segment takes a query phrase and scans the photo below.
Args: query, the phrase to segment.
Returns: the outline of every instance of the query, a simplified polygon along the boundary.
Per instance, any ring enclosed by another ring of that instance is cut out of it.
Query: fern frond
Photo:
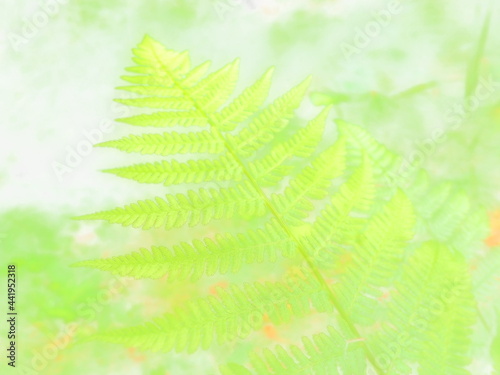
[[[163,112],[157,112],[149,114],[144,114],[123,118],[116,119],[116,121],[125,123],[130,125],[146,127],[144,126],[159,127],[171,127],[176,126],[191,127],[196,126],[200,127],[204,126],[208,126],[207,118],[204,114],[197,110],[189,110],[187,111]]]
[[[114,174],[121,177],[131,179],[143,183],[161,183],[166,186],[183,183],[198,183],[208,181],[240,181],[244,173],[234,159],[226,157],[221,157],[214,160],[189,160],[188,162],[180,163],[175,160],[151,163],[139,164],[120,168],[116,168],[104,170],[104,172]]]
[[[193,105],[192,101],[182,96],[174,96],[170,97],[151,97],[128,99],[115,99],[116,102],[126,105],[131,106],[142,108],[164,109],[183,110],[191,109]]]
[[[472,277],[472,282],[474,293],[483,311],[489,306],[497,304],[499,305],[497,298],[500,292],[500,248],[494,248],[486,254],[474,260],[472,266],[473,270]]]
[[[200,224],[205,224],[213,219],[230,218],[236,215],[244,217],[255,217],[262,216],[266,211],[266,207],[262,199],[248,183],[243,183],[235,187],[220,189],[201,189],[197,191],[191,190],[186,194],[167,195],[164,199],[157,197],[153,200],[145,200],[136,202],[123,207],[82,216],[75,218],[82,220],[104,220],[110,223],[115,223],[136,228],[148,229],[161,227],[165,229],[179,228],[184,225],[194,226]]]
[[[330,187],[333,179],[340,176],[344,170],[345,164],[345,143],[343,139],[339,139],[335,144],[326,150],[313,160],[310,166],[305,167],[296,177],[292,179],[283,194],[274,194],[271,198],[272,202],[282,217],[291,223],[300,223],[302,219],[306,217],[308,212],[314,208],[312,201],[324,199],[328,194],[328,187]]]
[[[349,159],[354,165],[358,165],[361,160],[362,154],[365,153],[370,157],[375,168],[376,176],[380,176],[388,171],[393,169],[399,165],[400,159],[397,155],[392,152],[387,148],[375,140],[371,135],[361,128],[355,125],[349,123],[343,120],[337,119],[336,122],[338,127],[339,133],[345,137],[348,141],[349,151]]]
[[[386,374],[411,374],[411,363],[420,363],[419,374],[466,374],[463,368],[466,355],[464,348],[468,345],[470,328],[474,322],[473,301],[470,291],[470,284],[464,272],[464,262],[454,255],[442,244],[435,242],[428,242],[417,248],[404,267],[401,280],[397,283],[394,300],[388,303],[388,323],[374,339],[374,347],[377,348],[379,361]]]
[[[366,364],[360,358],[363,354],[359,347],[348,343],[333,326],[329,326],[326,333],[315,334],[311,338],[303,336],[301,347],[291,346],[287,349],[277,345],[274,351],[265,348],[260,355],[252,353],[250,364],[253,372],[240,365],[232,363],[220,367],[222,375],[266,375],[270,374],[279,375],[329,375],[352,374],[364,374],[366,370]],[[353,368],[357,368],[356,372],[352,372]]]
[[[123,99],[117,99],[121,103],[134,106],[165,109],[168,111],[140,115],[119,119],[119,121],[138,126],[199,126],[208,125],[208,114],[212,113],[229,98],[235,87],[238,75],[239,60],[236,60],[206,77],[202,78],[209,64],[204,64],[190,71],[189,55],[185,53],[177,53],[167,49],[150,37],[146,37],[134,51],[135,56],[134,61],[141,65],[129,71],[143,75],[121,77],[127,81],[140,85],[138,89],[133,89],[126,85],[126,90],[141,94],[145,93],[151,95],[143,98]],[[143,87],[160,87],[159,91],[151,88],[146,89]]]
[[[216,273],[222,274],[238,272],[244,264],[259,263],[266,261],[275,261],[279,252],[284,256],[290,256],[296,253],[297,245],[283,230],[276,222],[272,221],[263,229],[251,230],[245,233],[235,235],[227,234],[217,234],[214,239],[206,238],[202,240],[195,240],[191,243],[182,243],[169,249],[165,247],[153,247],[149,250],[143,248],[137,252],[105,259],[100,259],[78,262],[72,266],[94,268],[110,272],[117,275],[139,278],[159,278],[168,274],[169,280],[182,281],[188,278],[194,281],[204,276],[210,276]]]
[[[402,192],[398,191],[394,197],[387,203],[385,207],[368,222],[366,228],[352,244],[352,248],[344,250],[350,258],[350,262],[346,265],[338,277],[339,281],[335,286],[334,292],[345,312],[354,322],[368,324],[375,318],[375,314],[367,315],[366,311],[376,311],[377,298],[382,294],[380,288],[389,286],[394,281],[399,265],[402,260],[406,245],[414,235],[415,216],[410,202]]]
[[[178,88],[174,87],[169,87],[167,88],[162,86],[140,85],[132,85],[130,86],[122,86],[116,87],[116,89],[126,91],[135,94],[143,95],[153,97],[177,97],[182,95],[182,90]]]
[[[138,66],[125,69],[129,72],[141,74],[134,76],[125,76],[121,78],[126,81],[137,84],[146,85],[157,85],[165,87],[172,87],[177,79],[183,78],[190,69],[190,59],[187,52],[176,52],[166,48],[149,36],[145,36],[141,43],[137,47],[132,50],[134,54],[133,60]]]
[[[266,144],[280,131],[286,126],[294,111],[299,106],[303,99],[310,82],[310,77],[277,99],[257,115],[255,119],[235,136],[228,135],[228,141],[233,145],[236,152],[243,157],[247,157]]]
[[[330,251],[333,246],[337,247],[343,244],[350,243],[360,231],[361,227],[367,219],[359,215],[366,214],[371,210],[374,203],[375,195],[375,180],[373,176],[371,163],[366,156],[362,163],[332,197],[328,205],[322,210],[312,226],[311,233],[308,239],[307,244],[309,251],[317,255],[325,251]],[[314,256],[315,259],[321,259],[321,257]]]
[[[208,131],[199,131],[201,132],[180,133],[174,132],[159,134],[154,134],[132,135],[116,140],[108,141],[96,144],[97,147],[108,147],[131,153],[132,152],[165,156],[177,154],[191,154],[200,153],[219,154],[224,151],[223,141],[212,133]]]
[[[467,257],[471,257],[470,250],[474,243],[480,242],[487,236],[488,230],[488,225],[487,216],[485,210],[480,207],[475,207],[471,205],[469,197],[462,191],[449,183],[441,183],[437,184],[430,181],[428,174],[421,170],[414,179],[412,184],[407,190],[408,194],[414,202],[420,202],[415,208],[433,237],[452,246],[461,252]]]
[[[324,291],[318,282],[299,280],[287,284],[278,282],[274,283],[259,283],[247,284],[242,287],[232,286],[226,290],[219,288],[217,292],[218,297],[210,296],[196,300],[161,317],[140,326],[113,330],[97,334],[93,339],[135,347],[141,350],[148,350],[158,352],[167,352],[172,350],[191,353],[200,348],[208,348],[215,339],[219,344],[239,338],[243,338],[247,336],[253,331],[260,329],[263,324],[263,317],[266,313],[274,324],[282,324],[288,322],[294,317],[299,317],[303,316],[311,311],[311,305],[320,312],[326,311]]]
[[[247,88],[233,101],[224,108],[218,113],[214,113],[211,117],[211,121],[216,124],[217,128],[223,131],[232,131],[241,123],[249,119],[264,103],[268,95],[272,80],[272,75],[275,68],[270,68],[265,74],[252,85]]]
[[[439,239],[458,244],[461,239],[478,240],[478,232],[463,234],[460,229],[464,222],[476,223],[475,209],[465,195],[446,185],[435,185],[410,172],[413,184],[402,193],[400,183],[388,184],[385,177],[398,172],[402,160],[359,127],[339,121],[337,142],[320,148],[329,108],[325,109],[304,127],[295,130],[294,112],[300,105],[309,85],[310,77],[267,105],[273,69],[269,69],[256,82],[239,93],[235,93],[239,67],[238,59],[209,74],[209,61],[192,69],[188,53],[171,51],[147,36],[134,51],[135,66],[127,70],[137,75],[123,77],[131,84],[120,88],[138,96],[117,100],[124,105],[156,109],[118,120],[136,126],[168,127],[183,126],[183,131],[130,136],[98,145],[151,155],[202,154],[193,157],[132,165],[106,170],[111,173],[143,183],[180,184],[224,181],[226,187],[190,190],[182,194],[171,194],[84,216],[79,219],[102,220],[143,229],[158,228],[170,229],[205,224],[217,219],[242,218],[259,225],[258,229],[238,228],[240,234],[224,233],[167,247],[160,246],[117,257],[80,262],[74,265],[108,271],[117,275],[141,278],[157,278],[167,275],[169,282],[237,272],[246,264],[266,261],[275,262],[279,255],[300,260],[301,273],[309,279],[286,283],[257,283],[217,290],[217,295],[193,301],[147,324],[97,334],[96,338],[145,350],[164,351],[193,351],[247,336],[261,327],[264,314],[277,325],[316,311],[325,312],[354,340],[362,342],[351,352],[349,341],[330,328],[329,335],[320,334],[302,340],[302,348],[267,350],[250,363],[257,374],[363,374],[372,367],[379,374],[408,374],[414,366],[423,374],[465,374],[470,328],[474,321],[474,303],[464,261],[460,255],[434,242],[420,244],[429,239]],[[393,354],[384,362],[380,361],[401,337],[415,337],[404,354]],[[443,303],[444,311],[428,315],[429,306],[447,290],[454,291]],[[419,328],[404,319],[413,312],[426,317]],[[228,374],[252,374],[240,365],[230,365],[223,370]],[[292,166],[292,158],[300,158],[299,163]]]
[[[471,292],[470,281],[465,266],[449,273],[459,280],[453,280],[447,284],[445,291],[452,290],[452,295],[449,300],[441,298],[441,309],[431,321],[424,334],[424,339],[421,343],[417,361],[420,365],[420,373],[427,375],[447,374],[458,375],[470,373],[463,368],[470,363],[468,350],[471,340],[472,328],[476,321],[476,307],[474,298]]]
[[[225,103],[234,91],[238,79],[239,67],[239,59],[236,60],[208,76],[200,81],[193,87],[184,89],[184,94],[191,102],[193,106],[203,113],[211,113],[218,109],[221,105]]]
[[[292,157],[306,158],[311,156],[314,152],[320,141],[322,136],[330,108],[325,108],[319,115],[298,131],[288,140],[275,146],[266,156],[249,164],[249,169],[250,173],[255,176],[256,181],[263,186],[270,186],[274,185],[285,176],[289,175],[291,167],[286,165],[285,162]]]
[[[346,137],[348,145],[348,156],[349,166],[359,165],[362,153],[366,152],[373,162],[375,174],[385,188],[379,190],[380,195],[391,194],[396,188],[404,188],[407,195],[415,205],[416,212],[419,217],[420,225],[425,227],[429,233],[430,237],[448,243],[466,255],[472,244],[481,241],[487,233],[486,215],[483,209],[471,206],[469,197],[459,189],[449,183],[433,183],[426,172],[407,164],[398,156],[379,143],[364,129],[341,120],[337,120],[339,127],[339,132]]]

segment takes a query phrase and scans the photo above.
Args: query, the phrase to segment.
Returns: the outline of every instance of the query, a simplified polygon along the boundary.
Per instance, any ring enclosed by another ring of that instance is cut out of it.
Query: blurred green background
[[[268,66],[277,66],[272,97],[312,73],[311,99],[301,112],[312,111],[315,105],[333,103],[335,116],[363,126],[379,140],[411,161],[411,165],[427,169],[436,180],[450,180],[460,185],[477,205],[486,207],[491,217],[491,231],[479,252],[493,252],[500,243],[500,59],[498,49],[500,34],[498,3],[461,0],[361,1],[191,0],[27,1],[2,1],[0,58],[2,62],[0,177],[0,254],[2,267],[13,263],[18,266],[19,366],[15,371],[2,364],[0,372],[8,374],[211,374],[219,359],[200,351],[196,356],[147,354],[109,344],[73,345],[81,335],[99,328],[139,323],[183,302],[189,296],[210,293],[214,285],[225,283],[223,278],[215,277],[191,286],[170,285],[161,281],[118,280],[105,273],[68,267],[79,260],[126,253],[151,244],[170,244],[189,237],[183,230],[168,234],[152,231],[145,232],[96,223],[73,222],[70,218],[103,207],[112,207],[162,192],[161,187],[135,184],[97,171],[116,165],[117,153],[103,149],[91,149],[88,145],[130,133],[130,128],[115,124],[112,119],[124,116],[126,110],[113,102],[124,66],[130,66],[131,49],[147,33],[174,50],[190,50],[195,63],[211,59],[216,67],[241,56],[242,88],[257,78]],[[486,375],[487,359],[478,355],[473,366]],[[263,340],[280,341],[268,328],[261,333]],[[491,300],[499,299],[499,285],[488,292]],[[7,335],[1,334],[2,348]],[[436,131],[442,134],[436,142]]]

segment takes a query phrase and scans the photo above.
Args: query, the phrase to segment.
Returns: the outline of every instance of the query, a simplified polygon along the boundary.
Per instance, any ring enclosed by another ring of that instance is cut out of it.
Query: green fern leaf
[[[169,275],[169,280],[182,281],[189,277],[194,281],[204,276],[210,276],[216,273],[222,274],[238,272],[244,264],[259,263],[266,261],[275,261],[278,252],[288,257],[296,253],[298,244],[294,243],[276,222],[272,221],[263,229],[251,230],[243,234],[234,235],[228,234],[217,234],[215,239],[206,238],[202,240],[196,240],[191,243],[183,243],[173,246],[171,250],[164,247],[154,247],[150,250],[142,249],[135,253],[104,259],[100,259],[78,262],[74,266],[94,268],[110,272],[117,275],[139,278],[159,278],[165,275]]]
[[[133,50],[135,66],[126,70],[136,75],[122,77],[131,84],[119,88],[138,97],[118,99],[124,105],[150,109],[118,120],[135,126],[186,127],[181,132],[135,135],[99,144],[127,152],[165,156],[185,154],[194,156],[109,169],[105,171],[143,183],[155,183],[167,185],[224,181],[224,187],[191,189],[179,194],[171,194],[80,217],[144,229],[157,228],[169,229],[213,223],[218,219],[243,218],[237,234],[230,231],[168,247],[158,246],[115,257],[78,262],[75,266],[95,268],[118,275],[139,278],[168,277],[168,282],[200,279],[217,274],[237,273],[246,263],[277,262],[282,257],[290,258],[275,273],[291,268],[289,261],[298,261],[302,280],[234,285],[211,296],[192,301],[144,325],[98,333],[95,338],[145,350],[191,352],[243,338],[261,327],[264,314],[275,324],[289,323],[296,318],[306,318],[315,312],[325,312],[342,334],[330,327],[327,334],[321,333],[302,339],[301,346],[279,347],[251,357],[250,370],[236,363],[222,367],[223,374],[364,374],[372,368],[377,374],[410,374],[414,367],[422,374],[466,374],[468,344],[475,319],[474,300],[463,257],[453,250],[457,248],[465,255],[467,246],[478,241],[479,232],[460,233],[464,221],[476,225],[480,216],[463,193],[446,184],[430,184],[426,175],[414,170],[407,174],[414,185],[406,187],[398,181],[388,185],[387,176],[398,175],[403,161],[361,128],[339,120],[337,141],[321,145],[330,107],[325,109],[304,127],[297,127],[293,112],[301,105],[310,82],[310,77],[266,105],[271,84],[272,68],[239,94],[234,92],[238,79],[239,59],[209,74],[209,61],[192,68],[188,53],[169,50],[148,36]],[[444,310],[430,315],[428,305],[449,289],[455,291],[442,303]],[[411,312],[425,317],[418,327],[405,320]],[[394,353],[394,341],[408,336],[415,339],[400,345]],[[442,245],[427,239],[447,241],[453,248]],[[244,221],[251,221],[257,228],[247,228]],[[460,246],[458,238],[469,241]]]
[[[334,247],[338,249],[340,245],[350,243],[355,237],[367,220],[361,214],[367,215],[374,203],[375,195],[375,182],[373,175],[371,164],[365,156],[363,163],[357,169],[332,197],[328,205],[322,210],[312,226],[311,233],[307,240],[307,246],[313,253],[318,255],[324,252],[330,251]],[[314,263],[319,266],[332,266],[331,264],[321,265],[319,261]],[[324,259],[320,256],[314,256],[318,260]],[[338,257],[339,252],[335,251]]]
[[[271,84],[274,68],[270,68],[263,76],[252,85],[246,89],[233,101],[224,108],[218,113],[214,113],[211,117],[211,122],[215,123],[217,128],[223,131],[232,131],[241,123],[249,119],[264,103],[267,98]]]
[[[96,335],[94,339],[135,347],[144,350],[167,352],[172,350],[191,353],[200,348],[208,348],[215,339],[220,344],[238,338],[242,339],[263,326],[263,315],[267,314],[274,324],[282,324],[290,321],[292,316],[303,316],[309,312],[311,304],[319,311],[324,311],[324,291],[319,283],[301,280],[288,284],[281,283],[247,284],[242,287],[233,286],[226,290],[218,288],[218,297],[211,296],[193,301],[187,305],[141,326],[113,330]]]
[[[352,259],[338,277],[339,281],[333,291],[343,307],[346,314],[356,323],[368,324],[377,317],[373,314],[367,316],[366,311],[377,311],[376,307],[377,299],[381,295],[380,288],[387,287],[393,282],[400,263],[402,259],[406,245],[414,235],[413,231],[415,220],[412,205],[403,193],[398,192],[387,204],[367,225],[354,243],[348,244],[353,247],[352,251],[345,250]]]
[[[277,99],[262,111],[258,115],[253,121],[235,136],[229,134],[227,138],[229,143],[233,145],[236,153],[243,157],[248,157],[272,139],[274,135],[284,128],[288,124],[288,120],[292,117],[294,110],[298,108],[304,97],[310,82],[310,77]]]
[[[200,153],[219,154],[224,151],[224,147],[223,142],[209,131],[200,131],[202,132],[181,133],[173,132],[169,133],[157,134],[131,135],[117,140],[104,142],[96,144],[97,147],[108,147],[127,152],[135,152],[143,154],[151,154],[164,156],[168,156],[178,154],[191,154]]]
[[[264,215],[266,211],[265,205],[261,198],[247,182],[236,187],[217,190],[213,188],[209,189],[201,189],[197,192],[191,189],[187,194],[168,195],[163,199],[158,197],[154,200],[144,200],[119,208],[78,217],[81,220],[104,220],[108,222],[145,229],[157,228],[172,229],[186,225],[193,226],[207,223],[213,219],[230,218],[236,215],[244,217],[256,217]]]
[[[378,349],[379,364],[382,366],[384,373],[390,374],[411,373],[410,363],[419,363],[423,366],[419,373],[425,374],[452,373],[451,368],[456,367],[459,374],[463,365],[457,358],[464,357],[463,349],[467,344],[467,332],[473,323],[471,316],[470,298],[463,299],[457,303],[452,300],[469,288],[467,280],[463,280],[464,272],[457,267],[461,262],[445,247],[435,241],[424,244],[415,251],[405,266],[402,279],[397,283],[394,300],[389,303],[388,310],[389,322],[374,340]],[[457,336],[452,339],[449,334]],[[453,326],[454,332],[449,329]],[[449,323],[444,321],[449,318]]]
[[[221,373],[224,375],[265,375],[269,374],[280,375],[297,374],[326,375],[359,374],[365,373],[366,367],[364,363],[360,359],[362,352],[356,345],[351,345],[330,325],[327,329],[328,334],[322,333],[313,335],[312,338],[303,337],[302,342],[303,350],[297,346],[292,346],[287,350],[281,346],[277,346],[274,351],[267,349],[264,350],[261,355],[253,354],[251,358],[250,364],[254,371],[250,371],[244,367],[234,363],[221,366]],[[353,367],[357,369],[356,372],[352,372]]]
[[[325,108],[318,116],[297,132],[288,140],[279,144],[275,147],[264,157],[249,164],[248,168],[251,174],[254,175],[258,183],[263,186],[273,186],[284,177],[290,175],[291,166],[285,165],[286,161],[294,157],[307,158],[313,154],[317,147],[321,139],[330,108]]]
[[[134,180],[143,183],[161,183],[166,186],[183,183],[199,183],[207,181],[241,181],[243,172],[237,163],[232,159],[226,157],[222,157],[214,160],[190,160],[184,163],[180,163],[174,160],[152,163],[141,164],[119,168],[104,170],[105,172],[114,174],[118,176]]]
[[[325,151],[312,161],[311,165],[304,168],[302,172],[291,180],[289,185],[285,190],[283,194],[274,194],[271,199],[280,214],[286,220],[293,224],[300,224],[302,219],[306,217],[308,212],[314,208],[312,201],[324,199],[328,194],[328,187],[332,185],[332,180],[340,176],[344,170],[345,164],[345,142],[340,138],[335,144]]]

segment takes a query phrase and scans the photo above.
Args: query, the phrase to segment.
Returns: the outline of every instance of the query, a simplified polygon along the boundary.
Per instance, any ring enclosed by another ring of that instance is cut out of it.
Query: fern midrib
[[[229,153],[240,166],[243,172],[254,189],[262,198],[266,206],[282,228],[297,244],[297,248],[316,278],[326,290],[333,305],[339,313],[342,318],[346,323],[353,334],[361,337],[359,333],[342,308],[337,302],[328,284],[309,258],[305,248],[288,227],[279,213],[271,203],[260,187],[257,182],[249,172],[242,161],[226,138],[222,134],[212,121],[210,116],[203,110],[172,74],[153,49],[153,54],[158,63],[167,74],[177,88],[181,90],[184,96],[188,98],[192,102],[195,109],[207,119],[207,121],[215,135],[221,139]],[[384,375],[375,360],[373,355],[367,345],[363,345],[367,358],[370,362],[375,370],[380,375]]]

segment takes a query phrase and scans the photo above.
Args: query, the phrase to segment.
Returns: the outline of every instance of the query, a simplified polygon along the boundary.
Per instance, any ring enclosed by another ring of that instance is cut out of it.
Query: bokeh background
[[[0,373],[39,374],[173,374],[216,374],[217,355],[200,352],[196,356],[148,354],[109,344],[96,343],[76,345],[80,336],[97,329],[138,323],[155,316],[198,294],[212,293],[214,286],[227,282],[218,276],[191,286],[170,285],[163,280],[137,282],[86,269],[75,269],[68,266],[79,260],[126,253],[151,244],[173,244],[186,233],[135,230],[97,223],[71,221],[71,217],[163,193],[160,187],[136,184],[98,171],[126,163],[116,151],[89,147],[95,143],[130,133],[130,129],[113,121],[128,111],[113,101],[123,68],[130,65],[131,50],[146,33],[175,50],[189,50],[195,62],[212,60],[215,67],[241,57],[242,86],[253,81],[270,66],[277,66],[272,97],[311,74],[313,78],[309,106],[335,103],[333,115],[363,126],[379,140],[408,159],[413,166],[426,168],[436,181],[450,180],[462,188],[477,206],[489,212],[489,228],[480,252],[497,252],[500,241],[500,18],[498,2],[459,0],[403,0],[399,1],[343,0],[168,0],[116,0],[100,1],[59,0],[24,1],[2,0],[0,16],[0,108],[0,253],[2,269],[13,263],[18,266],[19,353],[16,371],[2,363]],[[478,351],[472,367],[477,374],[488,374],[492,366],[485,352]],[[268,325],[259,333],[261,342],[287,342]],[[488,292],[490,300],[499,300],[499,282]],[[1,333],[2,348],[7,335]],[[500,363],[500,347],[496,359]]]

